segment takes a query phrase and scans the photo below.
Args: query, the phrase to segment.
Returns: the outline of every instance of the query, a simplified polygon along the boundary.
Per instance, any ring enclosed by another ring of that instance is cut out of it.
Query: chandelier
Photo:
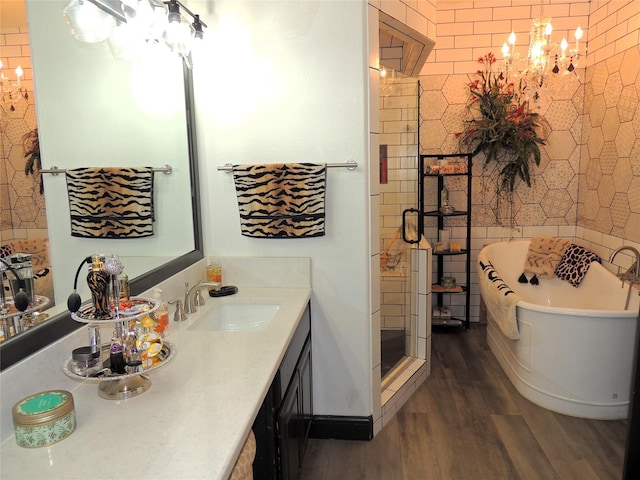
[[[86,43],[98,43],[106,41],[114,57],[119,59],[132,60],[141,56],[150,48],[166,48],[183,58],[190,66],[190,53],[195,43],[203,38],[203,29],[206,25],[197,14],[192,13],[189,9],[177,0],[71,0],[62,11],[72,35],[77,39]]]
[[[12,112],[16,110],[16,102],[22,99],[27,100],[29,96],[27,90],[21,87],[21,78],[23,75],[23,69],[19,66],[14,70],[17,80],[15,81],[10,80],[2,71],[3,65],[2,61],[0,61],[0,82],[1,94],[0,103],[5,111],[8,110]]]
[[[522,57],[515,51],[516,39],[516,34],[512,31],[507,40],[502,47],[502,55],[504,63],[504,72],[513,78],[519,78],[525,85],[536,101],[539,97],[540,90],[546,86],[550,78],[559,77],[573,73],[574,74],[583,53],[580,42],[583,36],[583,31],[579,25],[574,32],[574,42],[571,46],[565,37],[559,44],[552,41],[552,34],[553,30],[552,19],[543,15],[545,6],[541,6],[541,17],[532,21],[530,33],[530,39],[526,58]]]

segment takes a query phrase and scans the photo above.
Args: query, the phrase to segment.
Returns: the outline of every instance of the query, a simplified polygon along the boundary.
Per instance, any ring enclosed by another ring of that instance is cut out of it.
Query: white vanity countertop
[[[207,303],[182,323],[171,322],[167,338],[176,348],[177,354],[172,361],[148,375],[153,385],[145,393],[126,400],[105,400],[98,396],[97,383],[79,382],[73,390],[77,425],[75,432],[60,443],[36,449],[19,448],[12,436],[2,443],[0,473],[3,480],[28,478],[101,479],[129,478],[178,479],[227,479],[311,295],[310,288],[240,288],[239,293],[231,297],[215,298],[205,297]],[[189,330],[189,326],[200,320],[206,321],[207,310],[217,302],[238,300],[276,302],[282,305],[265,330],[254,332],[222,332]]]

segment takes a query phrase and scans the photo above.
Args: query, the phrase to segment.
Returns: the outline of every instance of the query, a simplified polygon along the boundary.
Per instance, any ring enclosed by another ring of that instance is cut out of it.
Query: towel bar
[[[45,173],[55,175],[66,172],[66,169],[57,167],[58,166],[53,166],[48,169],[40,169],[40,173]],[[152,169],[155,172],[162,172],[168,175],[172,173],[172,166],[167,164],[166,164],[161,167],[156,167]]]
[[[344,163],[338,163],[326,164],[327,168],[344,167],[350,170],[354,170],[358,165],[355,160],[349,160]],[[234,166],[230,163],[225,164],[225,165],[216,167],[218,171],[224,171],[231,172]]]

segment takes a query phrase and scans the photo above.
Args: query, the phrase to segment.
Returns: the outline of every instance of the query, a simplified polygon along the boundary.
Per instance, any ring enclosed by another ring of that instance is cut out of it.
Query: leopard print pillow
[[[578,287],[586,274],[592,262],[600,262],[600,259],[597,255],[583,247],[573,244],[567,248],[554,273],[561,279],[570,282],[574,287]]]

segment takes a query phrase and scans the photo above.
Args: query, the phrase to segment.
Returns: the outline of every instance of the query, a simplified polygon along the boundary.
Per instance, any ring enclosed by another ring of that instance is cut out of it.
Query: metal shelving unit
[[[438,232],[450,231],[454,219],[463,219],[466,229],[466,245],[459,250],[441,249],[433,249],[433,255],[435,259],[434,283],[432,287],[434,312],[445,312],[448,306],[452,312],[452,305],[456,304],[455,308],[460,309],[459,303],[452,300],[445,302],[447,296],[460,296],[464,299],[463,315],[442,315],[432,317],[432,326],[436,328],[458,328],[463,327],[468,331],[470,324],[470,304],[471,260],[470,247],[471,237],[472,175],[472,154],[434,154],[432,155],[420,155],[419,170],[419,231],[424,232],[426,218],[435,218]],[[442,203],[442,192],[449,180],[457,177],[466,180],[466,210],[456,210],[451,213],[445,213],[441,211]],[[464,284],[460,285],[457,281],[455,288],[446,288],[442,286],[444,274],[446,270],[448,262],[452,261],[462,255],[464,262]],[[437,204],[437,209],[425,210],[425,200],[427,195],[432,199],[432,195],[437,195],[437,201],[428,203],[430,205]],[[437,165],[438,167],[431,169],[429,165]],[[451,165],[457,165],[454,169]]]

